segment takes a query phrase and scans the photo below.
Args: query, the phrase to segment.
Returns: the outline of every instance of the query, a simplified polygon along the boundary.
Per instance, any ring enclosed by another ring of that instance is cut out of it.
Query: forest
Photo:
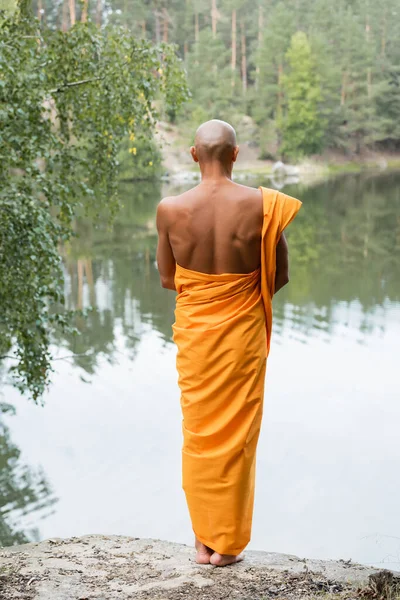
[[[189,143],[197,124],[209,118],[222,118],[236,125],[251,122],[251,142],[261,158],[298,160],[325,152],[338,152],[351,159],[373,150],[388,154],[400,150],[400,64],[398,0],[382,0],[379,4],[366,0],[292,0],[288,1],[192,0],[0,0],[0,210],[0,360],[4,359],[14,384],[38,401],[49,384],[52,368],[51,341],[60,330],[65,335],[77,335],[71,317],[75,311],[66,305],[63,264],[59,248],[76,236],[77,218],[88,217],[95,225],[102,219],[112,222],[120,208],[118,178],[125,169],[130,178],[151,178],[161,173],[160,154],[154,141],[159,122],[177,131],[181,142]]]
[[[120,25],[139,38],[176,44],[178,53],[183,60],[192,97],[177,113],[170,111],[166,118],[177,123],[182,134],[208,118],[221,118],[237,124],[243,115],[251,117],[254,123],[254,144],[260,147],[260,158],[300,158],[333,149],[349,157],[357,156],[369,150],[393,152],[400,149],[400,9],[398,0],[383,0],[378,3],[367,0],[252,0],[83,0],[35,0],[33,8],[40,19],[52,27],[66,30],[78,20],[92,19],[99,27],[109,23]]]

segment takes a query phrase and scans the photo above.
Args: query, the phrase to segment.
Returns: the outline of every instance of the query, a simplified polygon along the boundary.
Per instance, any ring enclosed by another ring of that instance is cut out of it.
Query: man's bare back
[[[198,186],[175,197],[167,197],[160,203],[157,213],[157,227],[159,236],[157,254],[157,259],[162,286],[175,291],[174,280],[176,265],[195,271],[212,274],[233,273],[249,273],[256,270],[261,264],[261,240],[263,217],[262,195],[260,190],[238,184],[232,181],[232,169],[239,151],[234,130],[228,123],[212,120],[200,126],[196,134],[195,145],[190,150],[194,161],[200,164],[202,180]],[[283,234],[276,247],[276,270],[275,293],[288,282],[288,248]]]
[[[260,190],[240,185],[227,179],[218,183],[204,182],[178,196],[165,198],[159,208],[163,214],[173,255],[176,263],[185,268],[206,273],[249,273],[260,267],[261,234],[263,218],[262,197]]]

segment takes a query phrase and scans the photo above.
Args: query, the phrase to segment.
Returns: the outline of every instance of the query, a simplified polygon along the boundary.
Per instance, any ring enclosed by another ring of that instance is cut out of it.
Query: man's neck
[[[216,161],[203,164],[200,165],[202,183],[213,182],[220,180],[232,179],[232,165],[224,165],[221,163]]]

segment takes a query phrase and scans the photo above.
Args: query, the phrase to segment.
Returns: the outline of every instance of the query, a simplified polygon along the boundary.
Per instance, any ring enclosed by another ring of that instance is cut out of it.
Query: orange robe
[[[249,274],[207,274],[186,269],[177,264],[175,280],[177,292],[174,332],[174,340],[178,348],[177,361],[183,418],[183,447],[182,452],[183,484],[194,532],[201,542],[221,554],[238,555],[250,541],[254,499],[256,450],[262,419],[266,359],[269,351],[272,323],[272,298],[274,291],[276,263],[276,246],[282,232],[300,209],[301,202],[274,190],[261,188],[263,196],[264,216],[262,235],[261,268]]]

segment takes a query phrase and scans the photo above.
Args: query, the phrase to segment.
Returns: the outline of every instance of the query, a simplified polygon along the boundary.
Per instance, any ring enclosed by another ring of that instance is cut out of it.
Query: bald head
[[[229,124],[220,120],[214,119],[204,123],[197,129],[195,137],[195,144],[192,150],[193,158],[201,163],[216,161],[223,163],[231,163],[235,161],[238,149],[237,150],[236,134],[234,128]]]

